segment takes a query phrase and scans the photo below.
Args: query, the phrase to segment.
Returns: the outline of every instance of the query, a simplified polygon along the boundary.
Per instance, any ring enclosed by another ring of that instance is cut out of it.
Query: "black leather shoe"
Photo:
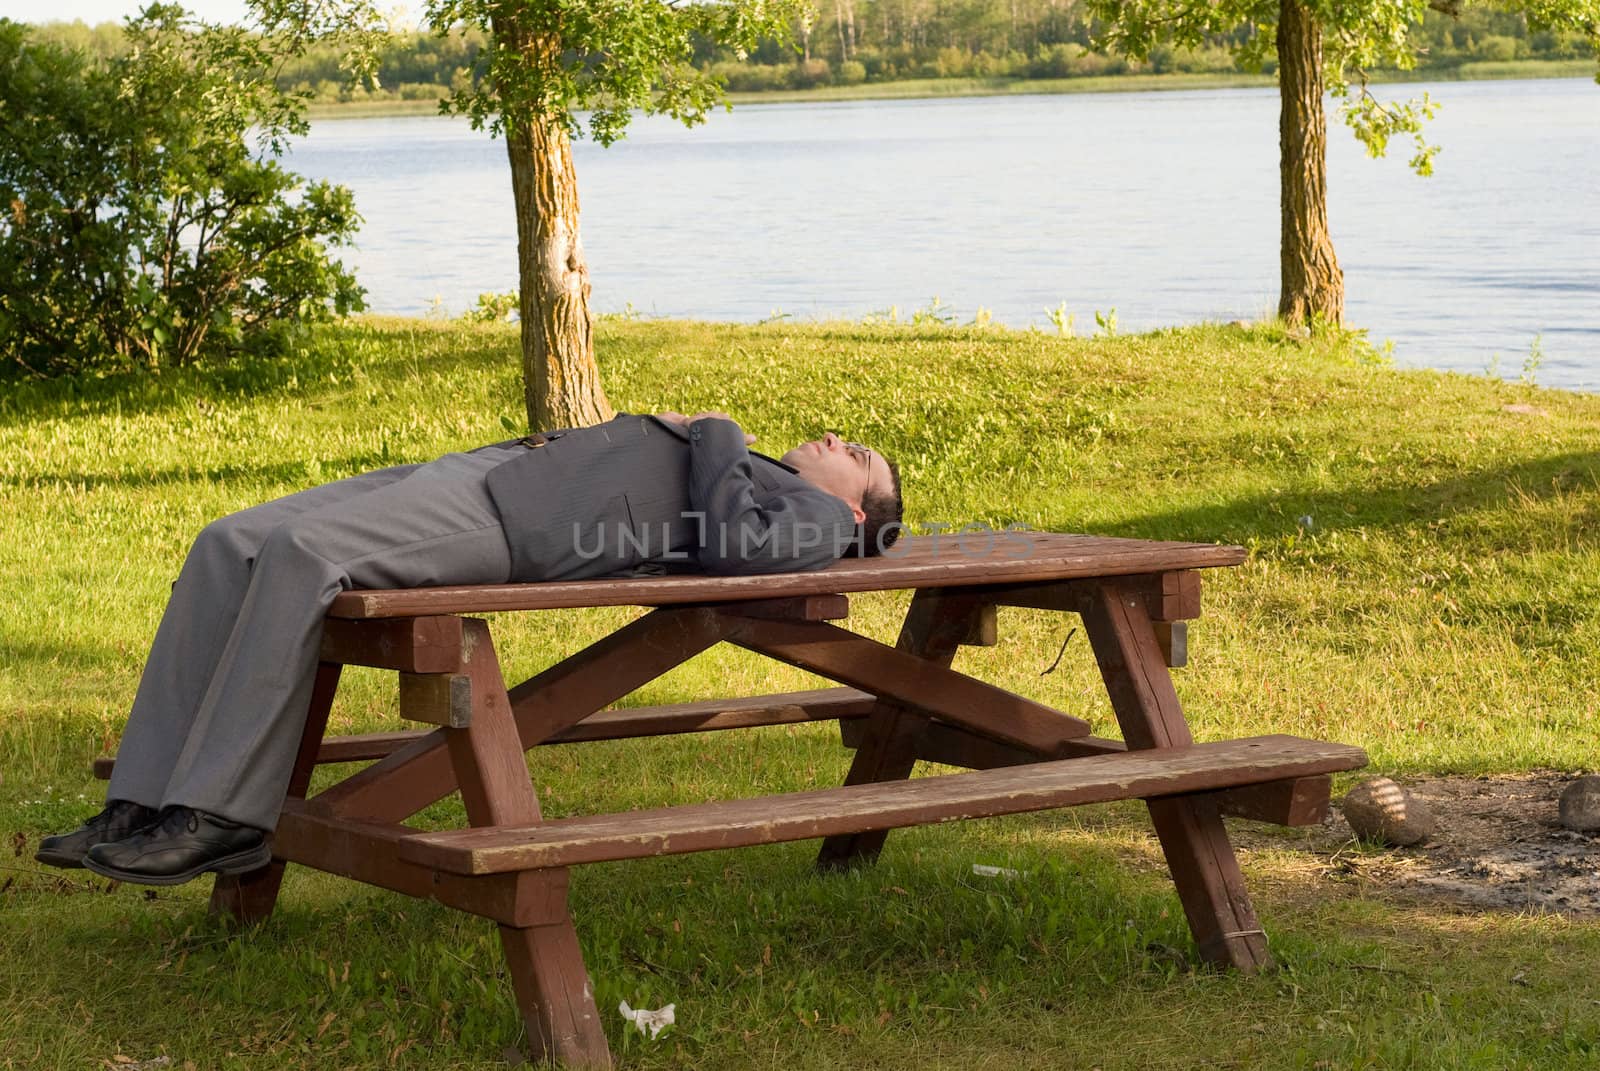
[[[39,843],[34,858],[39,862],[60,868],[82,868],[88,850],[98,844],[119,841],[156,820],[159,811],[130,801],[111,800],[102,811],[73,832],[45,837]]]
[[[209,872],[227,875],[256,870],[270,862],[271,852],[264,831],[176,804],[162,809],[158,820],[117,843],[98,844],[89,850],[84,865],[96,874],[124,882],[153,885],[177,885]]]

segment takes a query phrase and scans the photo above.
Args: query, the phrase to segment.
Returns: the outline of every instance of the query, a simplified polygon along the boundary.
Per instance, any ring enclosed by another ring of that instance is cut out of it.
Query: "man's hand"
[[[702,411],[686,418],[683,414],[670,411],[656,413],[657,419],[686,428],[696,421],[703,419],[711,419],[734,420],[727,413],[719,411]],[[746,445],[753,444],[756,440],[756,436],[744,431],[744,440]]]

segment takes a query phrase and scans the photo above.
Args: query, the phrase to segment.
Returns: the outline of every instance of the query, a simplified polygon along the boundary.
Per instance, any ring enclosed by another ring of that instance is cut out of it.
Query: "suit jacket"
[[[604,424],[564,432],[489,471],[486,486],[502,519],[517,581],[541,581],[680,569],[729,574],[757,574],[818,569],[837,559],[852,543],[857,531],[850,508],[840,499],[815,487],[784,463],[747,450],[741,429],[731,420],[702,419],[687,429],[651,416],[623,414]]]

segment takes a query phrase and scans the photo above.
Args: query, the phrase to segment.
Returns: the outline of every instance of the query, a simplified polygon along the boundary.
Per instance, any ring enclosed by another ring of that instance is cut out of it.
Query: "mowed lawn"
[[[913,525],[984,524],[1244,544],[1248,563],[1210,575],[1178,688],[1200,739],[1282,731],[1359,743],[1388,775],[1600,767],[1600,399],[1477,377],[1391,370],[1350,343],[1296,341],[1275,328],[1204,327],[1109,339],[935,327],[603,321],[598,351],[610,399],[622,411],[726,409],[774,452],[831,428],[899,458]],[[190,537],[213,517],[314,483],[509,437],[522,418],[514,328],[375,318],[315,333],[292,358],[137,380],[95,379],[0,386],[0,825],[14,851],[0,871],[0,1067],[78,1068],[172,1056],[172,1067],[493,1067],[522,1041],[492,925],[375,890],[293,870],[273,920],[236,936],[206,919],[204,884],[149,892],[33,865],[33,843],[98,809],[91,758],[114,750],[150,637]],[[1278,966],[1252,978],[1193,971],[1188,933],[1138,804],[896,832],[879,867],[839,878],[811,874],[811,843],[577,869],[571,898],[608,1034],[622,1066],[641,1068],[1150,1068],[1582,1068],[1600,1063],[1600,921],[1462,912],[1373,889],[1284,835],[1242,854]],[[849,761],[832,727],[811,726],[537,751],[529,760],[548,814],[559,815],[837,784]],[[1087,649],[1067,617],[1003,609],[999,646],[961,651],[958,667],[1116,730]],[[738,652],[713,650],[629,700],[650,703],[808,687],[809,677]],[[581,647],[634,610],[507,616],[494,623],[507,674],[519,678]],[[352,670],[332,731],[394,728],[392,675]],[[854,597],[851,627],[892,641],[905,595]],[[676,1003],[678,1023],[650,1042],[615,1014],[620,999],[640,1008]],[[974,876],[974,861],[1021,871],[1012,881]],[[450,801],[427,820],[458,820]]]

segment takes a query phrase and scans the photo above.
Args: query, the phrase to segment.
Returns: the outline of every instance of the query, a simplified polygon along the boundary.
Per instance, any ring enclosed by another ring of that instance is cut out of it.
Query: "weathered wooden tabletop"
[[[338,595],[329,612],[330,617],[356,619],[620,605],[658,606],[837,593],[1015,583],[1153,573],[1238,565],[1246,554],[1239,546],[1139,540],[1074,534],[987,530],[909,537],[892,546],[884,556],[861,559],[843,559],[820,571],[766,575],[716,576],[692,574],[519,584],[352,591]]]

